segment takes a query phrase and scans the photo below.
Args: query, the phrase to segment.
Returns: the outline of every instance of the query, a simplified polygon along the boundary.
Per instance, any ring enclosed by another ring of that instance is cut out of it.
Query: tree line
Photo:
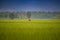
[[[53,19],[55,18],[56,19],[60,19],[60,12],[34,12],[28,11],[30,12],[0,12],[0,19],[28,19],[30,21],[32,19],[45,19],[43,18],[48,19],[50,18]]]

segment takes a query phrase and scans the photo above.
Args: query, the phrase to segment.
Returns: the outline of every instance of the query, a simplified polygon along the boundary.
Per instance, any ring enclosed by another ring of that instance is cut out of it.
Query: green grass
[[[60,20],[34,20],[30,21],[26,20],[0,20],[0,40],[60,40]]]

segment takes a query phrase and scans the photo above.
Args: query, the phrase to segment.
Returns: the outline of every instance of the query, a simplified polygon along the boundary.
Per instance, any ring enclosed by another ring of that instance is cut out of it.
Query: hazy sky
[[[60,11],[60,0],[0,0],[0,11]]]

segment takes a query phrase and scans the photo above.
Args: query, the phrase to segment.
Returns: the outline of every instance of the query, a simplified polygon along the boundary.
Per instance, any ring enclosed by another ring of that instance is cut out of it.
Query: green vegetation
[[[30,20],[32,21],[24,20],[0,20],[0,40],[60,40],[60,20]]]

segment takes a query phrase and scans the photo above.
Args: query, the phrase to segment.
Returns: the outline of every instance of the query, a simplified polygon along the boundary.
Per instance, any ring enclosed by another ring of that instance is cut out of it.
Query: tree
[[[30,22],[31,20],[31,12],[27,12],[27,17]]]
[[[11,19],[14,19],[15,17],[14,13],[10,13],[9,16]]]

